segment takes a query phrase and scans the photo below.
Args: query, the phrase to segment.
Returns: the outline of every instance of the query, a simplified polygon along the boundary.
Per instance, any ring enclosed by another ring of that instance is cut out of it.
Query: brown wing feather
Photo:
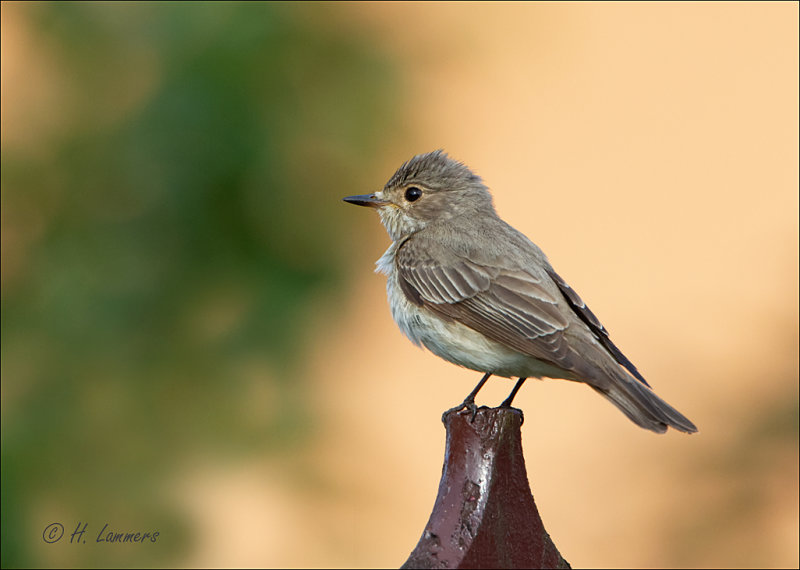
[[[429,309],[448,320],[455,320],[502,344],[568,371],[576,371],[582,358],[568,345],[563,333],[570,323],[558,305],[562,300],[556,291],[548,290],[539,277],[527,271],[488,267],[460,258],[448,265],[441,265],[420,250],[413,241],[407,241],[399,250],[395,259],[401,287],[411,302]]]
[[[549,268],[548,273],[553,280],[562,292],[570,307],[589,328],[602,345],[606,348],[618,363],[624,367],[638,380],[650,388],[650,386],[634,365],[618,348],[611,340],[608,332],[599,320],[575,291],[553,270]]]

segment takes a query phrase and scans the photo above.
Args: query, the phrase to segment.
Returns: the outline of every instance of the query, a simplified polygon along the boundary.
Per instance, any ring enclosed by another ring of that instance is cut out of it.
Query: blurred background
[[[564,557],[576,567],[798,567],[798,3],[356,3],[2,3],[2,567],[240,566],[398,567],[414,547],[431,512],[441,472],[444,433],[439,414],[463,398],[480,377],[411,346],[391,321],[382,277],[372,266],[390,242],[374,213],[345,205],[340,197],[378,190],[400,164],[415,154],[443,148],[480,174],[493,191],[498,213],[542,247],[559,273],[579,292],[660,395],[696,422],[701,433],[658,436],[638,428],[584,385],[549,380],[527,384],[514,403],[525,410],[523,434],[529,477],[544,523]],[[93,542],[105,523],[110,531],[160,532],[156,543],[113,545]],[[508,393],[511,382],[492,379],[478,403],[496,406]],[[54,521],[65,525],[66,537],[47,545],[42,532]],[[87,544],[68,544],[77,525],[87,523]]]

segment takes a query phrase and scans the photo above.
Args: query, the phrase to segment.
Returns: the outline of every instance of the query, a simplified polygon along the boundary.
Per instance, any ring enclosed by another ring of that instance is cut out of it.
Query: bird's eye
[[[405,193],[405,199],[409,202],[413,202],[420,198],[422,194],[421,188],[411,186],[407,189]]]

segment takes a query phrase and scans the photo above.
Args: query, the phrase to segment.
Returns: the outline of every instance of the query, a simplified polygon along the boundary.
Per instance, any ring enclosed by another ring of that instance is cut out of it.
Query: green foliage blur
[[[367,39],[337,28],[331,17],[336,5],[261,3],[52,3],[22,6],[58,74],[56,114],[62,127],[36,143],[36,151],[2,148],[3,287],[2,292],[2,567],[53,565],[35,552],[42,546],[33,513],[72,516],[88,522],[121,521],[129,527],[169,531],[171,538],[154,548],[127,549],[124,557],[108,548],[73,549],[66,564],[76,566],[162,565],[176,562],[193,545],[187,521],[156,490],[158,481],[182,460],[203,454],[282,453],[305,438],[314,421],[304,404],[303,347],[317,306],[334,301],[344,285],[348,228],[344,226],[341,196],[369,191],[367,176],[381,137],[392,130],[394,70]],[[264,392],[275,403],[261,413],[247,407]]]

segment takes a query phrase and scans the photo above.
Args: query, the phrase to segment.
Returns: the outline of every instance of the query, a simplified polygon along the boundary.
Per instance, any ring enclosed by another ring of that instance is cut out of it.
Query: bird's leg
[[[524,383],[526,379],[525,377],[521,377],[517,382],[509,395],[500,405],[501,408],[507,408],[511,407],[511,404],[518,391]]]
[[[474,420],[477,410],[474,400],[477,394],[492,374],[487,372],[476,386],[460,405],[454,407],[444,412],[442,416],[443,423],[445,416],[452,412],[457,412],[468,407],[472,412],[472,420]]]

